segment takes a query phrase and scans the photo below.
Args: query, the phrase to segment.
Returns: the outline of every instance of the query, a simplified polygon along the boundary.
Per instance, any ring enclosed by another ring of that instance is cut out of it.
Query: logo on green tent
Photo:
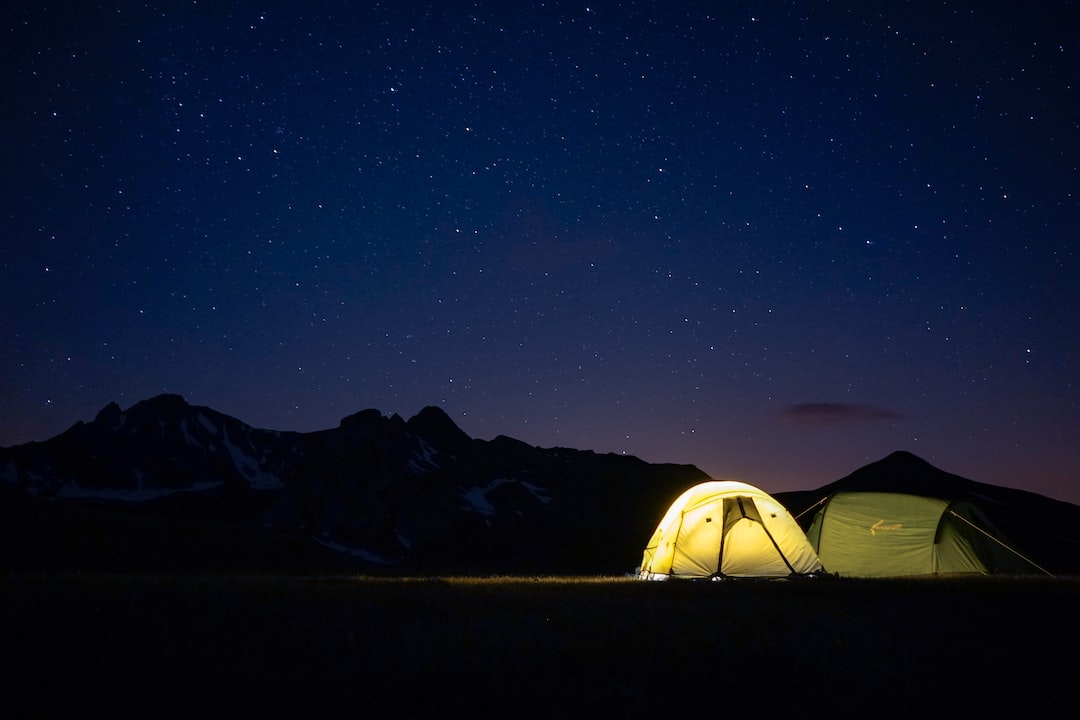
[[[870,526],[870,534],[875,537],[878,531],[889,531],[901,529],[904,525],[901,523],[887,523],[882,519],[880,519]]]

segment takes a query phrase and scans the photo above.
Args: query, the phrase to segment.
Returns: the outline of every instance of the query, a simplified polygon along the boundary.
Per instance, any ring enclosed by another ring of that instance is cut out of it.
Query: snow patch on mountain
[[[528,490],[537,500],[543,504],[548,504],[551,502],[551,498],[546,488],[524,481],[519,481],[521,486]]]
[[[189,431],[187,419],[182,419],[180,422],[180,429],[184,437],[185,441],[190,445],[197,445],[198,441],[193,437]]]
[[[159,499],[173,494],[191,492],[202,492],[223,486],[225,482],[215,481],[194,484],[188,488],[179,489],[167,488],[150,488],[142,487],[135,489],[96,488],[85,488],[75,485],[66,484],[61,486],[56,494],[57,497],[69,499],[89,499],[136,503]]]
[[[548,504],[552,501],[546,489],[538,485],[524,481],[513,479],[502,478],[491,481],[485,485],[472,487],[458,495],[467,503],[461,509],[481,514],[487,516],[493,516],[497,514],[497,510],[487,497],[489,493],[501,486],[508,484],[516,484],[525,489],[542,504]]]
[[[422,438],[417,438],[419,448],[419,452],[414,453],[408,462],[408,466],[414,475],[422,474],[438,468],[439,466],[435,459],[437,455],[437,451]]]
[[[217,426],[201,412],[196,415],[196,421],[205,429],[212,434],[216,435],[218,430]]]
[[[481,486],[475,486],[460,494],[460,496],[466,501],[467,505],[461,508],[465,510],[479,513],[486,516],[493,516],[497,514],[495,506],[487,499],[487,495],[498,487],[510,483],[518,482],[512,479],[497,479],[485,485]]]
[[[28,494],[32,496],[47,495],[50,488],[44,477],[31,471],[26,471],[25,475],[28,481],[27,490]]]
[[[328,548],[352,557],[358,558],[368,562],[389,566],[397,564],[396,563],[378,554],[362,548],[348,546],[324,537],[316,537],[315,541]]]
[[[241,474],[248,479],[251,488],[257,490],[270,490],[283,488],[284,484],[278,476],[264,471],[258,461],[246,453],[231,440],[227,429],[223,429],[223,443],[229,453],[234,465]]]

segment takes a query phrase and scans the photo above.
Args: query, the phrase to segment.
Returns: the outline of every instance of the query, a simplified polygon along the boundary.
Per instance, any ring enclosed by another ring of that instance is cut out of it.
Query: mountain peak
[[[369,427],[377,427],[383,420],[383,414],[377,409],[369,408],[352,414],[345,417],[340,421],[339,426],[343,428],[351,428],[355,429]]]
[[[155,412],[174,412],[187,409],[189,406],[185,398],[178,394],[170,393],[163,393],[158,395],[137,403],[137,407]]]
[[[120,406],[114,401],[112,401],[99,411],[94,420],[95,423],[101,423],[112,424],[115,419],[119,417],[122,413]]]
[[[895,451],[884,458],[858,469],[836,483],[839,488],[886,492],[901,492],[950,499],[963,495],[973,482],[957,475],[941,470],[922,458],[908,451]]]
[[[434,406],[427,406],[407,421],[407,426],[411,432],[438,440],[443,447],[453,447],[463,445],[471,441],[470,436],[458,427],[454,422],[441,408]]]
[[[884,463],[906,463],[922,465],[931,465],[926,461],[908,450],[898,450],[891,453],[880,461]]]

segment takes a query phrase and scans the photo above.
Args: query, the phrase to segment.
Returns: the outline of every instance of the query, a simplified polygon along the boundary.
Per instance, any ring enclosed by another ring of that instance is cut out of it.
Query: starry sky
[[[900,449],[964,477],[1080,503],[1078,368],[1080,79],[1075,10],[1068,3],[926,2],[319,2],[64,2],[19,2],[4,14],[0,71],[3,87],[0,217],[0,447],[48,439],[116,400],[123,408],[166,391],[265,429],[310,431],[336,427],[342,417],[370,407],[407,417],[436,404],[473,438],[509,435],[533,445],[633,454],[650,462],[692,463],[716,478],[740,479],[772,492],[819,487]]]

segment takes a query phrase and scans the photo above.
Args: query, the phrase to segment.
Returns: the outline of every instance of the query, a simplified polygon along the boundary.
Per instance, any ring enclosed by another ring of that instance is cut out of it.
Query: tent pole
[[[763,522],[760,523],[763,530],[772,543],[778,554],[793,575],[797,574],[794,568],[784,554],[782,550],[769,531]]]
[[[743,497],[738,497],[734,499],[738,504],[740,512],[742,518],[758,523],[789,570],[792,575],[797,574],[794,568],[788,560],[777,542],[769,531],[763,519],[755,520],[747,515],[746,511],[743,505]],[[746,498],[753,508],[755,516],[761,519],[761,514],[752,498]],[[725,515],[725,532],[726,530],[726,513]]]
[[[669,576],[674,577],[675,575],[675,566],[676,554],[678,551],[681,532],[685,515],[685,509],[680,513],[678,526],[672,542],[673,545],[672,550],[671,563],[668,572]]]
[[[727,519],[728,503],[730,500],[725,498],[721,501],[720,536],[719,549],[717,559],[717,566],[714,577],[723,577],[722,566],[724,551],[725,541],[727,533]]]

